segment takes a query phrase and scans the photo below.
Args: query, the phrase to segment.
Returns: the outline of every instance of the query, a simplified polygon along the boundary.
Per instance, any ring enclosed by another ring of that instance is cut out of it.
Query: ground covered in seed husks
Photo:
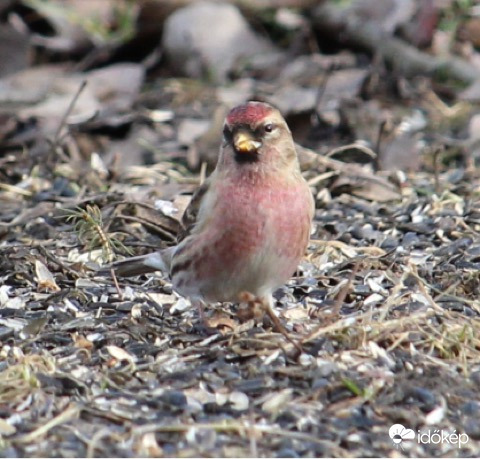
[[[0,364],[0,457],[152,457],[157,456],[256,457],[476,457],[480,456],[480,154],[479,13],[474,1],[443,1],[374,1],[229,1],[192,12],[190,1],[8,0],[0,6]],[[128,279],[96,275],[99,265],[174,244],[181,216],[194,190],[214,166],[226,109],[250,99],[265,100],[281,108],[299,145],[300,165],[316,199],[314,230],[308,251],[293,279],[276,293],[275,311],[290,337],[283,336],[269,318],[246,320],[243,305],[211,305],[206,314],[214,334],[205,334],[195,308],[173,292],[168,279],[160,273]],[[223,24],[243,35],[230,41],[227,57],[208,41]],[[206,35],[199,32],[193,50],[180,41],[186,27],[194,35],[207,14],[216,16]],[[239,59],[250,49],[261,50],[264,55]],[[249,49],[236,49],[248,41]]]

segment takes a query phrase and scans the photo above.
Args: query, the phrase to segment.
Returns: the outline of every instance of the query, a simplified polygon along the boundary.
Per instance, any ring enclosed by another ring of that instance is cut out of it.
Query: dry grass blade
[[[377,155],[373,150],[366,146],[362,144],[358,143],[353,143],[346,145],[335,148],[329,151],[326,155],[327,159],[339,153],[341,153],[350,150],[358,150],[364,153],[373,159],[374,159],[378,156]]]
[[[36,374],[37,372],[52,373],[55,369],[55,362],[50,356],[36,355],[22,357],[21,361],[8,367],[0,373],[0,403],[19,403],[25,399],[32,389],[37,388],[39,384]]]
[[[135,430],[135,435],[141,435],[152,432],[185,432],[193,427],[199,429],[211,429],[220,432],[234,432],[243,437],[247,437],[250,432],[254,431],[265,434],[320,444],[320,445],[331,444],[328,440],[321,440],[314,436],[305,433],[288,431],[280,428],[258,424],[249,424],[242,422],[228,421],[216,423],[203,423],[181,424],[172,425],[148,424],[140,427]]]
[[[54,137],[53,143],[55,148],[57,147],[60,140],[60,136],[63,129],[69,116],[74,108],[77,101],[87,84],[87,80],[83,80],[80,85],[78,89],[74,95],[71,101],[60,122]]]
[[[53,418],[45,424],[37,428],[37,429],[30,433],[19,437],[14,440],[17,443],[29,443],[38,439],[49,432],[53,428],[67,422],[78,415],[81,411],[81,407],[76,404],[71,404],[61,413]]]
[[[334,314],[338,315],[340,309],[347,295],[351,289],[353,280],[359,268],[359,263],[356,263],[353,268],[351,273],[345,285],[341,289],[338,295],[332,308]],[[301,339],[299,345],[306,343],[315,339],[327,331],[332,331],[337,328],[330,329],[331,326],[325,327],[321,325],[311,332],[305,337]],[[336,325],[344,321],[340,321],[331,325]]]

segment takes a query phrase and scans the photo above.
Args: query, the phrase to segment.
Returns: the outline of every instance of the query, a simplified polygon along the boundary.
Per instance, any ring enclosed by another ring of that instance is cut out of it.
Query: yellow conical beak
[[[235,150],[240,153],[256,153],[259,147],[261,146],[261,142],[256,141],[249,132],[239,131],[234,134],[233,138],[233,142]]]

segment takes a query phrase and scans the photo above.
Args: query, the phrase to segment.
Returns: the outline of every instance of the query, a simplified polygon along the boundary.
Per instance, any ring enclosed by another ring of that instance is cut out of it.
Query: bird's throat
[[[247,164],[258,163],[259,161],[259,154],[256,152],[250,152],[248,153],[234,151],[234,158],[237,163],[242,164]]]

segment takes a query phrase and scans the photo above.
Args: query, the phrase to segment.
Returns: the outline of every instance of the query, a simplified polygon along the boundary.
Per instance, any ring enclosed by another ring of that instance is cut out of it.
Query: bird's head
[[[245,165],[249,164],[257,168],[273,166],[278,167],[298,162],[291,133],[284,119],[278,110],[267,103],[252,101],[233,108],[226,117],[224,127],[224,140],[220,154],[219,167],[223,165]]]

